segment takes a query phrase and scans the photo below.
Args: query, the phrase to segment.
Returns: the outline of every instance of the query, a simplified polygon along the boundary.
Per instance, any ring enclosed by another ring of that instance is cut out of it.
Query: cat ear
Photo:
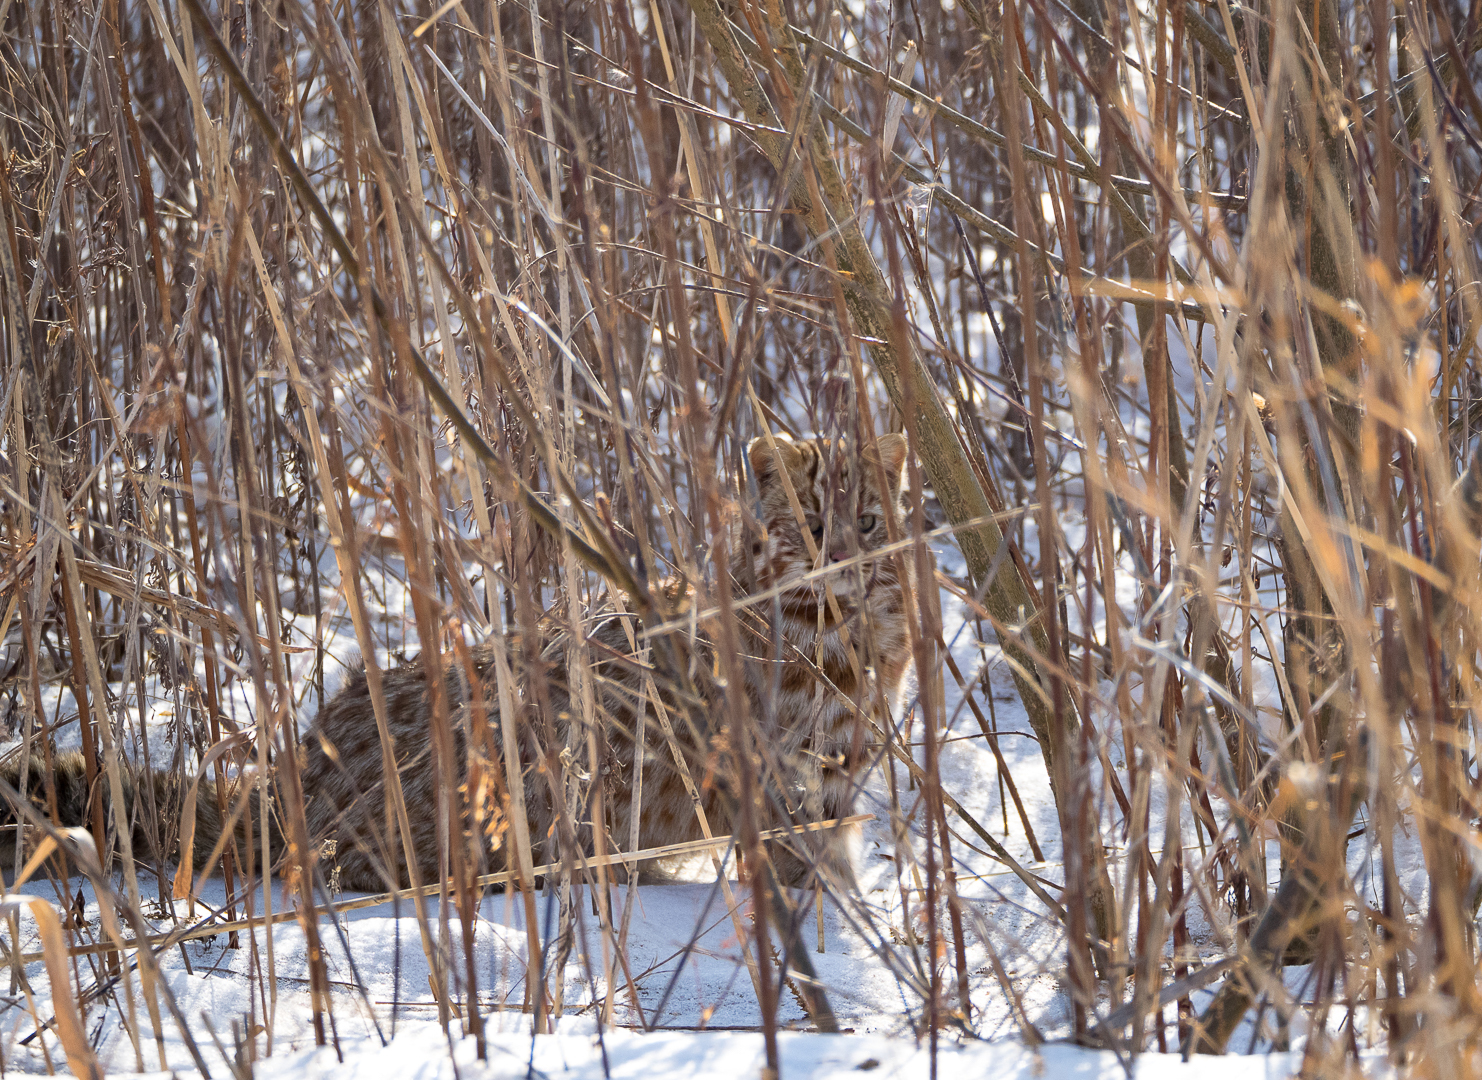
[[[896,433],[889,433],[879,437],[876,442],[882,464],[889,479],[893,484],[898,484],[907,453],[907,441],[904,435]]]
[[[749,443],[747,453],[753,469],[759,480],[775,472],[778,457],[786,469],[793,470],[801,465],[803,456],[799,448],[784,436],[775,436],[777,454],[775,458],[765,436],[755,438]]]

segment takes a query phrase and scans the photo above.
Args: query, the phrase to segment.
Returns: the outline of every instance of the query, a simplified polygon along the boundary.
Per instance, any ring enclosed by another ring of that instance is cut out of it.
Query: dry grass
[[[315,4],[200,6],[200,0],[0,0],[3,306],[3,623],[8,724],[29,753],[75,723],[100,788],[91,819],[99,846],[72,852],[122,914],[100,942],[74,941],[73,983],[138,979],[147,1016],[122,994],[136,1046],[179,1018],[147,948],[135,967],[116,950],[165,896],[180,814],[149,805],[150,850],[102,842],[163,705],[180,775],[280,762],[272,778],[289,831],[302,827],[302,796],[285,753],[334,676],[322,642],[347,621],[367,658],[580,617],[603,598],[660,617],[648,583],[676,575],[699,585],[739,509],[745,441],[759,432],[907,431],[919,464],[910,538],[950,523],[968,572],[960,586],[1009,653],[1056,802],[1063,895],[1029,892],[1065,929],[1070,1035],[1119,1047],[1222,1049],[1242,1017],[1310,1015],[1309,1069],[1330,1075],[1366,1041],[1441,1073],[1475,1066],[1482,1011],[1477,959],[1477,522],[1450,488],[1473,436],[1482,106],[1472,82],[1479,13],[1449,5],[1129,4],[1044,0],[857,8],[749,3]],[[931,1032],[971,1024],[966,945],[993,916],[957,896],[951,836],[1024,852],[1028,825],[972,821],[941,773],[935,734],[914,751],[880,733],[919,790],[899,804],[917,839],[898,858],[924,870],[925,934],[899,943],[902,978]],[[940,733],[954,679],[998,752],[972,673],[941,664],[939,605],[923,600],[912,618],[922,670],[916,732]],[[415,905],[445,1023],[451,987],[478,988],[471,958],[442,949],[438,906]],[[224,856],[233,925],[261,925],[269,974],[276,912],[252,910],[240,852]],[[1214,1004],[1195,1010],[1199,952],[1234,957]],[[774,1033],[778,992],[769,948],[751,950],[765,1030]],[[443,895],[472,896],[479,865],[455,842]],[[1418,838],[1423,888],[1401,888],[1398,836]],[[1296,999],[1273,976],[1284,956],[1314,964]],[[1027,1038],[1038,1034],[997,954],[991,964]],[[611,986],[627,931],[602,910]],[[314,941],[312,879],[298,874],[296,916]],[[330,1007],[322,966],[312,972],[317,1035]],[[537,1029],[563,1005],[555,988],[532,1001]],[[446,716],[429,720],[442,765],[452,770]],[[80,1028],[57,1023],[67,1056],[82,1069]],[[1280,885],[1268,888],[1267,840],[1280,836]],[[46,937],[48,972],[59,977],[60,930]],[[573,769],[569,807],[591,797]]]

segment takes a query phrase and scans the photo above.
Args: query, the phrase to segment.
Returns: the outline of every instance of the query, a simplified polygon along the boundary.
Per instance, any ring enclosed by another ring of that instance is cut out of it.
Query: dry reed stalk
[[[734,671],[689,673],[655,584],[675,573],[697,587],[694,625],[724,643],[777,598],[739,595],[709,569],[745,512],[744,445],[752,435],[910,433],[920,483],[890,555],[917,572],[909,616],[921,687],[914,714],[867,728],[890,808],[898,927],[857,897],[835,896],[838,917],[898,979],[931,1037],[1003,1007],[1029,1040],[1057,1030],[1133,1053],[1177,1041],[1193,1049],[1272,1044],[1271,1015],[1307,1017],[1309,1067],[1335,1070],[1364,1040],[1451,1067],[1476,1046],[1475,871],[1476,524],[1449,492],[1477,426],[1476,208],[1482,115],[1471,75],[1482,26],[1435,6],[966,3],[873,10],[672,2],[240,5],[228,17],[198,0],[0,4],[4,358],[0,366],[0,593],[21,752],[54,763],[58,736],[86,751],[96,858],[122,871],[118,916],[151,941],[139,877],[177,833],[179,809],[125,794],[166,734],[149,716],[169,701],[178,785],[199,762],[220,784],[251,759],[300,848],[294,911],[257,910],[272,809],[261,797],[248,853],[223,837],[228,927],[251,929],[253,1054],[269,1052],[279,1002],[274,924],[295,917],[313,941],[323,910],[290,749],[306,725],[299,664],[335,634],[359,644],[389,762],[380,675],[388,652],[458,653],[463,626],[496,642],[494,689],[505,718],[545,693],[530,642],[547,614],[568,630],[574,722],[547,762],[561,858],[535,867],[520,778],[519,727],[485,720],[460,760],[455,716],[435,699],[426,739],[439,776],[439,879],[411,890],[440,1020],[482,1037],[479,1015],[452,1004],[494,992],[471,944],[489,820],[458,781],[498,780],[527,934],[524,982],[535,1031],[577,1006],[566,981],[587,887],[598,923],[582,977],[606,1024],[644,1015],[630,944],[634,890],[619,917],[608,891],[637,836],[607,836],[604,808],[652,795],[603,780],[604,729],[584,620],[609,595],[648,626],[650,752],[676,760],[708,844],[725,844],[700,811],[706,780],[684,761],[685,708]],[[801,947],[801,911],[768,881],[755,818],[738,816],[758,926],[722,873],[722,894],[754,988],[773,1067],[783,988],[768,937]],[[142,1068],[144,1039],[163,1043],[158,962],[140,961],[144,1026],[117,933],[23,954],[9,919],[13,982],[30,990],[24,964],[113,951],[95,972]],[[990,694],[932,602],[936,582],[998,636],[1046,770],[1023,770]],[[1069,932],[1067,1019],[1034,1005],[1047,956],[1019,943],[972,886],[986,863],[1000,863],[1032,917]],[[960,743],[983,745],[1021,821],[951,777]],[[966,584],[926,565],[935,504],[966,558]],[[390,772],[385,851],[407,844],[411,815]],[[549,872],[561,899],[559,930],[543,938],[534,883]],[[322,1041],[336,1022],[324,971],[312,966],[312,1012]],[[1314,963],[1310,989],[1293,998],[1278,975],[1295,958]],[[758,792],[776,779],[764,753],[734,780]],[[868,635],[850,634],[853,664],[871,664]],[[36,797],[58,815],[51,766]],[[739,707],[729,720],[742,742],[757,736]],[[56,1001],[81,974],[49,973]]]
[[[72,1073],[81,1078],[101,1078],[103,1074],[87,1038],[83,1022],[70,991],[70,979],[64,959],[65,945],[60,917],[46,901],[39,899],[22,900],[6,899],[0,902],[0,910],[7,914],[24,909],[32,914],[45,945],[44,956],[53,992],[56,1011],[55,1025]]]

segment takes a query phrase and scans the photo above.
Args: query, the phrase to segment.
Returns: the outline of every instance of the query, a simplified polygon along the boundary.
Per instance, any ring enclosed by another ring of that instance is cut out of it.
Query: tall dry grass
[[[1061,924],[1068,1035],[1121,1049],[1221,1050],[1254,1009],[1262,1047],[1305,1014],[1309,1071],[1329,1075],[1366,1043],[1438,1071],[1471,1067],[1481,1015],[1476,957],[1476,522],[1450,487],[1472,443],[1478,306],[1473,220],[1482,169],[1476,7],[1012,0],[846,7],[749,3],[311,4],[0,0],[3,89],[3,622],[8,725],[26,754],[79,736],[96,789],[89,842],[33,825],[121,916],[44,935],[56,1033],[75,1068],[91,1068],[65,983],[99,1009],[124,1009],[136,1052],[174,1023],[195,1056],[208,1036],[175,1009],[150,948],[129,948],[169,890],[179,808],[147,804],[147,851],[121,831],[126,773],[163,754],[150,714],[168,708],[175,772],[225,777],[255,763],[291,835],[308,848],[291,748],[334,676],[323,642],[346,624],[369,661],[564,624],[604,601],[662,622],[653,584],[676,574],[715,596],[712,556],[741,507],[745,440],[761,432],[907,431],[917,494],[899,557],[917,559],[934,524],[950,526],[966,576],[944,582],[1003,646],[1050,781],[1057,828],[1037,835],[1006,768],[1001,823],[973,818],[939,768],[949,686],[962,683],[982,740],[1000,755],[990,695],[943,647],[936,590],[923,590],[912,616],[920,672],[915,727],[876,730],[902,827],[897,866],[924,922],[879,946],[929,1033],[974,1026],[968,953],[980,948],[1026,1039],[1042,1036],[983,903],[962,897],[954,871],[968,843],[1009,865],[1042,915]],[[438,708],[428,734],[447,783],[446,878],[413,891],[440,1020],[480,1034],[474,957],[450,948],[449,919],[472,919],[480,861],[461,834],[449,716]],[[296,918],[311,945],[328,932],[325,883],[299,868],[289,911],[250,887],[266,853],[226,847],[218,861],[231,902],[200,930],[184,915],[173,936],[243,930],[262,976],[236,1052],[271,1053],[275,923]],[[532,916],[536,875],[555,879],[566,922],[597,919],[607,1019],[624,991],[628,913],[573,904],[576,886],[616,878],[629,836],[537,869],[517,824],[511,876]],[[748,921],[725,884],[775,1062],[779,978],[766,920]],[[538,1031],[561,1010],[563,937],[529,941],[526,1006]],[[570,825],[607,793],[577,766],[564,779]],[[323,961],[310,971],[316,1037],[334,1037]],[[570,679],[591,722],[590,657],[573,648]],[[1396,839],[1413,835],[1424,867],[1402,887]],[[499,692],[512,694],[531,656],[510,646]],[[6,946],[15,985],[31,993],[13,917]],[[1014,859],[1046,848],[1053,889]],[[598,739],[573,736],[569,761],[593,765]],[[1295,994],[1280,977],[1284,960],[1312,965]],[[840,894],[845,917],[869,926],[877,913]],[[736,615],[723,603],[709,630],[722,641]],[[1202,1011],[1191,995],[1224,978]]]

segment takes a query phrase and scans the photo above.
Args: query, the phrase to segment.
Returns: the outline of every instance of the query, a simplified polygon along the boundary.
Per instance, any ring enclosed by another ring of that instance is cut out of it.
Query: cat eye
[[[816,541],[821,542],[824,530],[823,522],[815,519],[808,522],[809,529]]]
[[[868,533],[873,530],[877,523],[877,517],[873,514],[864,514],[858,520],[858,528],[861,533]]]

